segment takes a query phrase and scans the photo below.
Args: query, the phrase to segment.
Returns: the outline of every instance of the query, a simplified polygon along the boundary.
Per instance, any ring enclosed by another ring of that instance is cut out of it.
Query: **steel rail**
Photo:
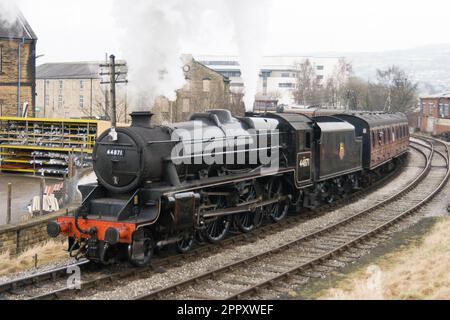
[[[111,282],[117,279],[122,279],[153,271],[163,266],[178,262],[191,258],[195,258],[207,252],[218,251],[229,245],[234,245],[240,241],[245,242],[257,239],[259,235],[269,235],[272,233],[280,231],[291,225],[296,224],[303,220],[308,218],[308,216],[292,216],[276,224],[268,224],[255,230],[249,234],[241,233],[226,239],[218,245],[209,244],[197,248],[185,254],[166,257],[146,267],[138,269],[131,269],[103,276],[88,280],[82,281],[80,289],[63,288],[28,298],[31,300],[57,300],[62,298],[68,294],[78,294],[80,291],[95,287],[96,284]],[[315,216],[319,213],[337,209],[344,206],[353,200],[374,191],[384,185],[403,168],[397,167],[397,169],[390,173],[367,188],[352,194],[347,198],[339,200],[331,204],[325,205],[318,211],[316,211]]]
[[[198,283],[203,280],[212,279],[216,278],[220,273],[225,273],[241,266],[244,266],[252,262],[257,261],[289,249],[309,240],[315,239],[338,228],[348,224],[363,216],[365,216],[374,211],[392,202],[408,193],[420,183],[427,176],[430,171],[435,148],[432,144],[429,148],[431,151],[428,157],[423,151],[416,147],[411,146],[425,157],[426,161],[426,165],[419,175],[407,186],[396,194],[381,202],[367,209],[353,215],[345,219],[319,230],[271,250],[232,263],[227,265],[204,273],[179,282],[161,289],[153,291],[147,294],[137,297],[136,300],[144,300],[159,299],[165,295],[177,292],[193,284]],[[255,286],[245,291],[241,292],[229,297],[231,299],[240,296],[249,290],[253,290],[260,286]],[[274,278],[268,281],[273,282]],[[259,285],[265,285],[265,282]]]
[[[144,268],[127,270],[99,277],[82,282],[81,286],[83,290],[94,287],[98,284],[111,282],[115,280],[128,277],[137,276],[146,272],[150,272],[162,266],[169,265],[187,259],[197,257],[213,250],[218,250],[227,245],[234,245],[238,242],[250,241],[262,234],[267,236],[267,232],[273,233],[281,230],[287,226],[303,221],[306,217],[293,216],[277,224],[269,224],[262,227],[249,234],[239,234],[229,238],[222,242],[220,246],[209,245],[200,247],[186,254],[166,257],[156,263]],[[334,210],[343,206],[355,199],[369,193],[382,186],[402,168],[399,167],[391,173],[377,181],[366,189],[352,193],[349,197],[324,206],[320,208],[319,212],[330,210]],[[12,290],[27,285],[31,285],[41,281],[50,280],[56,280],[56,277],[47,277],[43,274],[37,275],[13,281],[7,284],[5,282],[3,292]],[[31,297],[31,299],[36,300],[59,299],[69,293],[77,293],[82,290],[73,290],[69,288],[64,288],[37,296]],[[68,268],[62,268],[60,275],[63,276],[64,271]],[[51,270],[45,274],[52,274]],[[432,148],[427,146],[423,147]]]
[[[447,156],[446,160],[447,166],[447,170],[444,178],[438,186],[425,198],[417,204],[372,230],[346,243],[335,249],[329,251],[321,256],[301,265],[295,267],[280,275],[271,278],[263,282],[254,285],[250,288],[241,291],[225,298],[227,300],[236,300],[241,298],[244,296],[256,291],[261,288],[271,285],[276,282],[284,279],[303,270],[308,269],[329,259],[343,251],[347,250],[356,244],[366,241],[376,235],[387,229],[404,218],[412,214],[432,200],[444,187],[448,183],[450,176],[450,166],[449,159]],[[448,146],[447,148],[447,154],[448,152]]]
[[[90,263],[86,259],[66,266],[53,269],[39,273],[16,279],[6,282],[0,284],[0,293],[10,292],[30,285],[36,285],[37,283],[49,280],[53,280],[54,281],[66,275],[71,268],[77,267],[81,268],[86,266]]]

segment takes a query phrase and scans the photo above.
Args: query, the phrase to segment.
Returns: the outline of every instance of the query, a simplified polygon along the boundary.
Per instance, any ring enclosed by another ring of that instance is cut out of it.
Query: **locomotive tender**
[[[228,110],[211,110],[206,113],[194,114],[188,122],[157,126],[151,123],[152,114],[144,112],[132,113],[132,126],[104,133],[97,141],[93,156],[98,183],[80,186],[83,202],[73,216],[61,217],[48,225],[48,234],[53,237],[64,235],[69,238],[70,255],[108,264],[124,258],[129,259],[134,265],[141,266],[149,262],[155,248],[173,244],[180,253],[188,251],[196,240],[216,243],[224,239],[231,227],[247,233],[261,225],[266,216],[276,223],[285,218],[290,208],[300,211],[304,208],[314,209],[323,203],[329,203],[369,184],[406,155],[409,144],[408,120],[404,114],[349,112],[312,118],[298,113],[270,113],[262,115],[249,114],[241,118],[234,118]]]

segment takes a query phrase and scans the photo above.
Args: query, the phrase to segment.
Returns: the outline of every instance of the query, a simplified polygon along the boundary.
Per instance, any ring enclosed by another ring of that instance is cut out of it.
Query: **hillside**
[[[382,52],[360,53],[332,52],[325,54],[335,56],[344,56],[353,63],[355,74],[365,79],[374,79],[377,69],[382,69],[394,64],[399,66],[405,70],[411,77],[413,81],[419,82],[421,93],[433,93],[431,86],[434,87],[434,91],[450,90],[450,44],[440,44],[438,45],[432,45],[409,49]],[[312,55],[323,56],[325,53],[318,53]]]

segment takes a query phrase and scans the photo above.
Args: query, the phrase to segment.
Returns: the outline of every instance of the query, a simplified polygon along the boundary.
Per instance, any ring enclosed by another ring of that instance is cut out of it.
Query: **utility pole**
[[[110,80],[105,82],[101,82],[101,84],[110,84],[110,98],[111,110],[106,109],[107,115],[110,115],[112,129],[115,129],[117,125],[117,115],[116,88],[116,84],[121,83],[128,83],[128,80],[119,80],[120,75],[127,75],[127,72],[117,72],[116,69],[118,67],[126,67],[126,64],[116,64],[114,55],[110,55],[110,61],[108,64],[100,65],[100,67],[107,68],[110,70],[107,72],[101,72],[100,75],[101,76],[109,75]]]
[[[112,127],[116,129],[117,123],[116,125],[117,120],[116,99],[116,79],[115,60],[115,56],[111,54],[110,59],[110,91],[112,110],[111,115],[111,119]]]

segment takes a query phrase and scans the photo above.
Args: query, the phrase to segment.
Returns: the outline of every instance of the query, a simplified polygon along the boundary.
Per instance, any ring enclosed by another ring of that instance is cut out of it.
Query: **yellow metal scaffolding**
[[[84,160],[89,158],[92,153],[98,136],[110,127],[109,123],[104,121],[75,119],[26,118],[12,117],[0,117],[0,171],[38,174],[43,175],[62,175],[68,171],[73,156],[81,159],[82,165]]]

